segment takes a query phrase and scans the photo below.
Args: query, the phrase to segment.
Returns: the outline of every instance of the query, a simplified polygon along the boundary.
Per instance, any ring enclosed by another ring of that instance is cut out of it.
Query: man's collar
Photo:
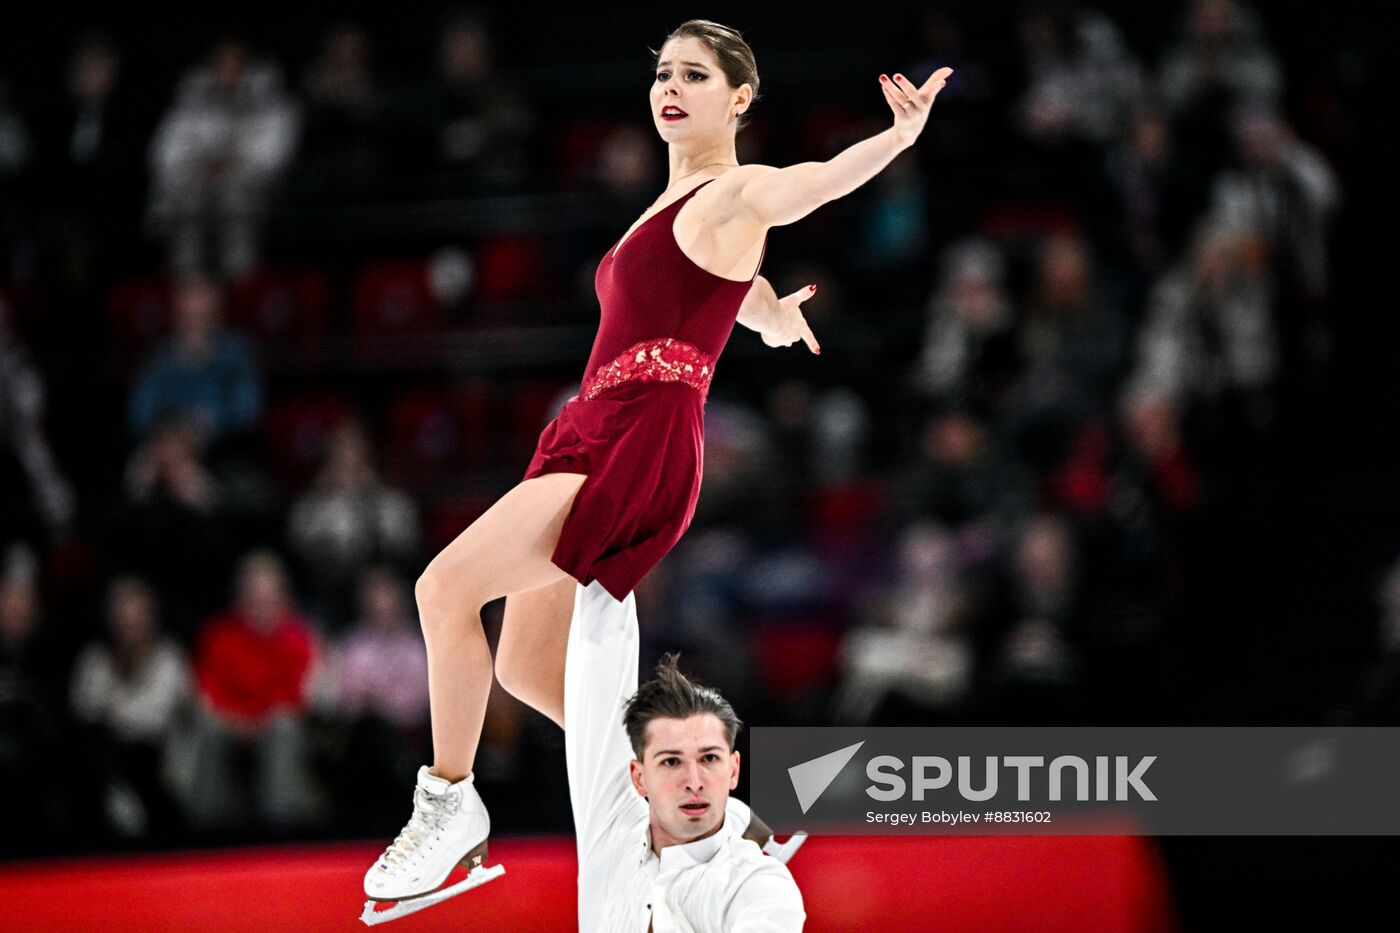
[[[659,875],[663,876],[692,866],[709,862],[719,850],[727,837],[727,833],[723,820],[719,827],[710,835],[692,842],[667,846],[659,852],[660,863]]]

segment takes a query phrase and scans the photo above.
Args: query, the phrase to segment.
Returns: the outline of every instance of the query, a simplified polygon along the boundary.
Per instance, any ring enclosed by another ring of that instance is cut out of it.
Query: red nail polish
[[[815,283],[808,286],[810,290],[814,291],[817,289],[817,285]]]
[[[822,351],[821,350],[820,348],[819,348],[815,351],[817,355],[820,355]]]
[[[895,77],[896,80],[902,80],[903,76],[899,74],[896,74]]]
[[[887,76],[883,74],[880,77],[881,82],[887,82],[888,80]]]

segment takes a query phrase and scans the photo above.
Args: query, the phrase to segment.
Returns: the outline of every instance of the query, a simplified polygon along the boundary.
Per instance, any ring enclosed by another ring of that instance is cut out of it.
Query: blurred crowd
[[[374,30],[333,22],[305,60],[281,61],[244,37],[220,37],[174,81],[155,87],[110,33],[78,37],[59,86],[28,90],[0,75],[0,667],[0,786],[5,848],[17,852],[315,834],[379,834],[399,824],[415,765],[430,759],[425,658],[411,590],[426,561],[512,482],[542,424],[572,392],[587,349],[509,371],[481,360],[541,340],[541,324],[593,324],[592,272],[605,247],[665,185],[664,149],[645,122],[646,62],[614,94],[625,106],[561,111],[500,62],[510,29],[464,10],[447,16],[418,72],[378,69]],[[727,692],[747,721],[778,724],[1143,723],[1173,719],[1206,606],[1232,583],[1222,568],[1244,527],[1284,491],[1280,462],[1330,359],[1334,224],[1351,192],[1325,146],[1299,129],[1293,80],[1256,9],[1235,0],[1195,0],[1134,44],[1113,16],[1073,3],[1023,6],[996,42],[950,11],[922,13],[896,66],[918,83],[943,64],[957,69],[919,143],[859,192],[774,235],[764,270],[781,293],[817,281],[804,310],[827,351],[819,361],[736,334],[707,408],[706,480],[693,529],[639,589],[645,654],[679,649],[689,670]],[[370,211],[394,199],[544,197],[599,192],[610,208],[588,223],[394,242],[268,235],[315,207]],[[564,829],[562,736],[497,689],[476,768],[503,828]],[[872,73],[869,99],[796,98],[740,134],[740,160],[781,164],[827,157],[883,126]],[[1389,572],[1368,673],[1337,716],[1394,722],[1397,710],[1396,571]],[[426,348],[437,342],[480,362],[443,366]]]

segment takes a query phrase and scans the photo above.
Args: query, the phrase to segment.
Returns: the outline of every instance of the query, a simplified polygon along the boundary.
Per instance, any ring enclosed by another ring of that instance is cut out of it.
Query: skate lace
[[[386,850],[382,860],[392,867],[405,864],[421,851],[423,846],[443,829],[447,822],[460,811],[461,794],[433,795],[420,787],[414,791],[414,813],[405,827]]]

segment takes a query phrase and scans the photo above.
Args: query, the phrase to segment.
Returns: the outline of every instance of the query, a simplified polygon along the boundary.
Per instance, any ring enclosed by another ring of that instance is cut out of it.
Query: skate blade
[[[453,885],[416,897],[395,902],[393,906],[380,910],[375,908],[385,901],[366,900],[360,919],[365,925],[372,926],[395,920],[435,905],[498,878],[505,873],[505,866],[500,864],[487,867],[481,866],[477,857],[477,866],[471,869],[466,877]]]
[[[779,843],[774,836],[762,847],[764,852],[785,864],[790,860],[806,841],[807,833],[799,831],[788,838],[787,842]]]

